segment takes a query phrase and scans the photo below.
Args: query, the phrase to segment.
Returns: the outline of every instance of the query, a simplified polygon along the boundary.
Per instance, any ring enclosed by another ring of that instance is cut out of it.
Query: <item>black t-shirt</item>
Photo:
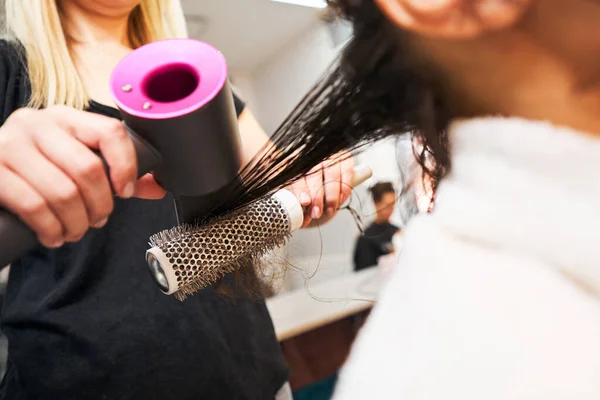
[[[354,252],[354,267],[356,271],[362,270],[374,266],[378,264],[378,258],[384,255],[390,254],[393,250],[392,237],[399,231],[398,227],[388,222],[380,224],[374,223],[365,229],[364,234],[357,240]]]
[[[1,386],[0,399],[70,399],[133,399],[148,400],[223,399],[271,400],[287,379],[288,373],[264,300],[256,301],[240,294],[234,302],[208,288],[182,302],[161,293],[149,275],[144,257],[148,239],[152,234],[177,225],[172,199],[169,195],[162,200],[116,199],[114,211],[105,227],[99,230],[90,230],[80,242],[54,250],[39,248],[12,264],[2,315],[2,328],[9,341],[8,369]],[[14,49],[2,42],[0,46],[0,124],[16,109],[24,105],[30,94],[28,79]],[[116,118],[120,115],[115,108],[93,103],[89,111]],[[243,103],[236,99],[238,114],[243,108]]]

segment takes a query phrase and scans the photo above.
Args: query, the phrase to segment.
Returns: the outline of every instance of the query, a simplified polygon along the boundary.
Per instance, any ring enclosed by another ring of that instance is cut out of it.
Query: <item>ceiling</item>
[[[183,7],[187,17],[190,36],[216,46],[225,56],[232,71],[244,71],[253,69],[310,27],[316,19],[317,9],[275,2],[270,0],[182,0]]]

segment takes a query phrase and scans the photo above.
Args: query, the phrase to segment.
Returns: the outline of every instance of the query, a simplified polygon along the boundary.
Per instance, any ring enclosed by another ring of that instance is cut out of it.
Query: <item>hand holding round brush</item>
[[[314,167],[308,175],[295,183],[290,187],[290,191],[294,193],[305,210],[305,216],[302,227],[322,225],[326,223],[335,216],[340,206],[345,203],[350,196],[355,173],[354,168],[354,161],[350,154],[346,152],[342,152],[334,157]]]

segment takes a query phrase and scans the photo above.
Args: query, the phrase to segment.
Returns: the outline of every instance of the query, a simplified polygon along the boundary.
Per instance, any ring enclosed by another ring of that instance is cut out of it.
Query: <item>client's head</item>
[[[362,130],[362,138],[397,133],[412,132],[418,144],[418,159],[435,184],[449,169],[446,138],[446,129],[450,119],[488,115],[516,116],[531,119],[541,119],[583,130],[600,132],[600,63],[595,59],[600,57],[600,0],[446,0],[436,1],[414,0],[328,0],[329,5],[354,24],[354,35],[344,52],[339,69],[348,83],[331,104],[353,125],[344,131]]]
[[[231,210],[288,185],[313,171],[314,166],[343,150],[351,150],[392,136],[412,135],[417,160],[423,171],[427,188],[431,188],[433,201],[438,181],[451,169],[447,136],[449,122],[456,118],[494,115],[511,116],[548,121],[582,130],[600,132],[600,61],[600,12],[600,0],[327,0],[330,8],[353,24],[353,36],[336,62],[272,135],[267,148],[240,172],[243,184],[222,204],[222,210]]]
[[[393,213],[396,202],[396,192],[391,182],[378,182],[369,189],[372,196],[376,211],[375,223],[384,223],[389,221]]]

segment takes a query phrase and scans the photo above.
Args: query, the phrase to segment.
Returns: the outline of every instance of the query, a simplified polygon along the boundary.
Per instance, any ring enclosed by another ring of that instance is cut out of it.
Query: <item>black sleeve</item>
[[[237,96],[233,93],[234,102],[237,116],[239,117],[245,108],[245,103]]]
[[[12,54],[9,43],[5,40],[1,40],[0,43],[0,125],[3,125],[10,113],[7,109],[11,100],[6,98],[9,92],[8,88],[11,74],[10,61]]]
[[[356,246],[354,252],[354,270],[359,271],[373,266],[377,264],[378,253],[374,249],[372,244],[369,240],[364,237],[360,237],[356,242]]]
[[[5,40],[0,40],[0,125],[3,125],[7,118],[16,110],[26,105],[30,93],[24,59],[24,50],[16,45]]]

